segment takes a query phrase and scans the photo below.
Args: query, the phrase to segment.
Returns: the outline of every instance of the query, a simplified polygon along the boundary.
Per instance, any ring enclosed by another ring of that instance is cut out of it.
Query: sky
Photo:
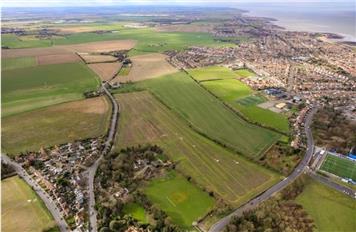
[[[1,6],[4,7],[55,7],[78,6],[99,6],[132,5],[205,5],[216,5],[218,2],[220,6],[225,3],[230,5],[235,3],[258,2],[264,2],[262,3],[271,2],[284,2],[282,3],[291,2],[310,2],[310,0],[225,0],[221,1],[217,0],[1,0]],[[311,0],[314,2],[351,2],[355,0]]]

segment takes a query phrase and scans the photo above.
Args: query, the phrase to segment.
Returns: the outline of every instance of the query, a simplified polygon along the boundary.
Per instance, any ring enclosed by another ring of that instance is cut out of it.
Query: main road
[[[94,232],[98,232],[97,223],[97,213],[95,209],[95,203],[94,184],[94,180],[97,169],[104,155],[110,152],[116,133],[118,116],[119,114],[119,107],[117,102],[111,93],[107,90],[105,82],[102,86],[102,89],[109,99],[112,105],[112,112],[110,125],[103,151],[101,155],[92,166],[87,169],[88,175],[88,179],[89,201],[89,215],[90,231]]]
[[[32,188],[42,200],[52,215],[58,226],[61,232],[65,232],[69,231],[69,227],[63,217],[55,202],[52,199],[42,188],[43,187],[39,186],[35,180],[31,178],[31,177],[22,166],[14,161],[11,160],[7,155],[3,154],[1,154],[1,158],[3,162],[13,167],[16,172],[28,185],[32,187]]]
[[[306,153],[303,159],[289,176],[273,186],[255,198],[251,200],[227,216],[223,218],[213,225],[209,230],[209,232],[218,232],[223,230],[225,226],[229,223],[232,217],[237,216],[241,216],[243,212],[253,209],[259,205],[262,202],[268,199],[291,183],[300,175],[301,175],[310,161],[314,151],[314,144],[312,134],[310,127],[314,113],[316,112],[316,108],[314,106],[307,114],[305,119],[304,126],[306,136],[307,140],[307,146]]]

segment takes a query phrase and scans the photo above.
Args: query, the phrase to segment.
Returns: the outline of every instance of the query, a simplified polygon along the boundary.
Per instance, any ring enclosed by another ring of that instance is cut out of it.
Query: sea
[[[343,36],[343,41],[347,41],[356,42],[356,0],[352,0],[347,2],[296,2],[270,3],[263,2],[257,3],[239,3],[233,7],[248,11],[246,15],[265,17],[276,19],[273,23],[288,30],[298,31],[319,32],[323,32],[334,33]]]

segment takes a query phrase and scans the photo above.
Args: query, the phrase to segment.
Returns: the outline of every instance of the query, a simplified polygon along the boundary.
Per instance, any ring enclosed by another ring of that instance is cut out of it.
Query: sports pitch
[[[341,177],[344,178],[350,178],[354,180],[356,180],[356,162],[345,158],[341,158],[333,155],[328,154],[326,158],[321,167],[321,170],[328,172]]]

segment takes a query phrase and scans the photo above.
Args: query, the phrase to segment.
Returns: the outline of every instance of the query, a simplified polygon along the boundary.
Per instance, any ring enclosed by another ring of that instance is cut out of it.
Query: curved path
[[[52,215],[57,225],[61,232],[65,232],[70,231],[68,226],[56,204],[48,194],[37,183],[25,170],[21,165],[14,161],[4,154],[2,154],[1,157],[2,161],[7,164],[13,167],[16,172],[23,180],[27,182],[28,185],[32,187],[32,188],[36,193],[42,200]]]
[[[262,202],[268,199],[291,183],[301,174],[302,174],[305,168],[309,163],[314,152],[314,143],[310,127],[314,113],[316,112],[316,108],[312,108],[307,114],[305,120],[304,126],[305,128],[305,132],[307,139],[307,148],[306,153],[303,159],[289,176],[273,186],[255,198],[251,200],[244,205],[237,209],[233,212],[216,223],[209,229],[209,232],[218,232],[223,230],[224,228],[230,221],[233,216],[241,216],[243,212],[253,209],[259,205]]]
[[[89,201],[89,215],[90,231],[94,232],[98,232],[97,223],[97,213],[95,209],[95,203],[94,184],[94,180],[97,169],[104,155],[110,152],[116,134],[117,124],[119,113],[119,107],[117,102],[111,93],[106,88],[105,84],[103,84],[102,87],[103,92],[107,95],[112,105],[112,112],[110,125],[103,151],[101,155],[92,166],[87,169],[88,175],[88,179]]]

